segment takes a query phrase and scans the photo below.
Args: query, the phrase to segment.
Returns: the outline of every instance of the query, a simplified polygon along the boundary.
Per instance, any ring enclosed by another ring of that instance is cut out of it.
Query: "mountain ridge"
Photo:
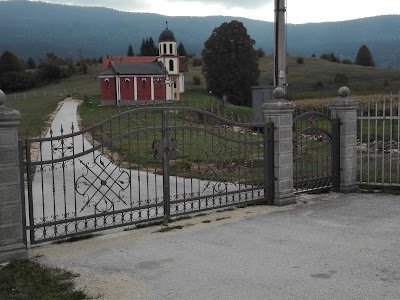
[[[0,52],[7,50],[13,51],[24,60],[30,56],[36,59],[43,58],[48,51],[62,57],[71,56],[76,59],[81,53],[86,57],[98,57],[109,54],[114,56],[125,55],[129,44],[133,45],[135,55],[139,52],[140,44],[144,38],[152,37],[157,43],[159,34],[165,29],[165,21],[168,21],[169,28],[174,32],[178,42],[182,41],[187,52],[200,55],[204,43],[211,34],[214,28],[219,27],[222,23],[237,20],[243,23],[249,34],[256,42],[255,48],[261,48],[267,53],[273,53],[273,41],[274,23],[238,17],[215,16],[199,17],[173,17],[150,13],[123,12],[118,10],[100,7],[89,7],[26,1],[1,1],[0,6]],[[287,24],[288,54],[294,56],[319,56],[323,53],[334,53],[336,57],[354,60],[360,46],[364,44],[370,48],[378,67],[400,67],[400,15],[384,15],[347,21],[299,24]]]

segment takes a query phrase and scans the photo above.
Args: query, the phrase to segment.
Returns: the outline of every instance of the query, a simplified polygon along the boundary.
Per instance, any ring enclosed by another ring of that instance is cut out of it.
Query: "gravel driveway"
[[[169,226],[183,225],[182,229],[165,232],[158,232],[165,227],[150,227],[128,231],[109,233],[86,240],[70,243],[45,245],[31,249],[32,256],[40,255],[40,261],[50,265],[70,269],[82,275],[76,279],[79,288],[83,288],[98,299],[292,299],[400,299],[400,199],[399,195],[361,194],[329,194],[314,196],[302,196],[294,206],[280,207],[257,206],[219,212],[215,212],[174,223]]]

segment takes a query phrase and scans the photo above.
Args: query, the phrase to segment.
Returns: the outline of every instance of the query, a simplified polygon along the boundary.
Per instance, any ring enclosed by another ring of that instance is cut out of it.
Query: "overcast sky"
[[[267,21],[274,21],[274,0],[208,0],[190,1],[168,0],[99,0],[95,1],[91,0],[44,0],[45,2],[54,3],[59,3],[86,6],[100,6],[112,8],[123,11],[138,12],[148,12],[171,16],[198,16],[221,15],[248,18]],[[287,0],[287,22],[295,24],[313,22],[338,21],[355,19],[379,15],[396,14],[400,14],[400,0],[337,0],[333,1],[313,0]]]

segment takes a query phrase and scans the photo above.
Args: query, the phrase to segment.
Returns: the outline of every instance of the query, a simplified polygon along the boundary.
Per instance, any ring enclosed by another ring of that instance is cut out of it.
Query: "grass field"
[[[347,85],[350,89],[353,95],[364,95],[388,93],[392,91],[397,92],[400,90],[400,74],[399,69],[366,67],[355,65],[351,65],[329,62],[320,58],[304,57],[304,64],[297,63],[297,57],[289,56],[287,61],[288,67],[288,74],[289,92],[290,100],[312,99],[336,97],[338,89],[341,85],[335,84],[334,79],[336,74],[346,74],[349,81]],[[273,85],[273,56],[269,55],[259,59],[259,66],[261,73],[259,85]],[[190,59],[189,64],[189,71],[187,78],[186,86],[190,89],[206,89],[205,80],[201,72],[201,66],[192,66]],[[201,79],[201,85],[197,86],[193,85],[193,78],[195,75]]]
[[[347,73],[352,98],[364,104],[380,100],[391,92],[397,94],[400,89],[400,73],[398,69],[389,69],[366,67],[333,63],[318,58],[304,57],[304,64],[298,64],[295,57],[288,57],[288,81],[290,85],[290,97],[295,103],[297,110],[326,110],[331,100],[337,97],[337,92],[339,85],[334,84],[334,76],[338,73]],[[97,77],[101,70],[100,63],[96,66],[90,66],[87,74],[79,74],[43,87],[16,94],[7,95],[7,106],[19,110],[22,116],[19,132],[20,137],[39,136],[48,125],[49,116],[55,109],[60,101],[69,96],[83,100],[86,94],[87,101],[92,102],[95,110],[95,119],[90,121],[84,117],[84,122],[88,123],[94,121],[102,114],[116,113],[117,108],[96,108],[100,101],[99,81]],[[185,77],[186,91],[182,97],[184,105],[191,105],[217,111],[218,107],[218,100],[206,92],[205,80],[201,72],[201,66],[193,66],[191,58],[188,63],[189,71]],[[270,85],[272,82],[273,56],[266,56],[258,60],[261,72],[260,85]],[[224,108],[227,116],[245,119],[249,119],[253,108],[236,106],[228,104]],[[193,80],[194,75],[201,79],[201,85],[194,85]],[[322,82],[324,86],[317,86],[317,82]]]

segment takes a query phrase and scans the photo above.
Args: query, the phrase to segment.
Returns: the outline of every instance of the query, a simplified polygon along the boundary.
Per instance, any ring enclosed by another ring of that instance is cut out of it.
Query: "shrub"
[[[87,94],[84,95],[84,100],[83,101],[85,106],[89,106],[90,105],[89,102],[89,96],[88,98]]]
[[[349,81],[347,75],[343,73],[337,73],[334,78],[334,82],[337,84],[342,85],[348,84]]]
[[[0,77],[0,85],[1,87],[4,91],[13,92],[19,91],[32,88],[36,86],[36,84],[37,84],[35,75],[33,73],[21,71],[22,72],[14,71],[8,71],[3,73]]]
[[[194,77],[193,75],[193,85],[197,86],[201,85],[201,80],[199,76],[195,75]]]
[[[304,57],[297,57],[296,61],[297,61],[298,64],[304,64]]]
[[[257,58],[261,58],[265,56],[265,51],[261,48],[257,49],[256,52]]]
[[[194,66],[202,66],[203,63],[201,58],[194,58],[192,64]]]
[[[353,62],[349,59],[343,59],[341,62],[341,63],[346,64],[352,64]]]

